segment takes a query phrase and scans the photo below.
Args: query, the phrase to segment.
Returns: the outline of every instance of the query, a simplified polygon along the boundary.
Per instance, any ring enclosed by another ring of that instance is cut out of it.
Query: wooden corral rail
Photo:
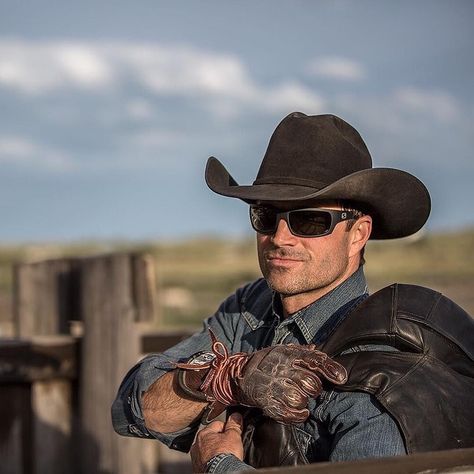
[[[73,338],[66,336],[45,336],[28,340],[0,340],[0,473],[22,473],[61,472],[62,466],[71,466],[72,456],[73,415],[72,408],[77,375],[78,351],[78,342]]]
[[[103,363],[97,361],[97,373],[88,374],[81,371],[81,362],[90,355],[82,337],[57,335],[53,336],[36,336],[29,339],[0,339],[0,440],[0,470],[1,474],[42,473],[52,474],[59,473],[107,473],[126,472],[124,466],[127,462],[134,465],[132,472],[155,473],[157,468],[156,450],[151,449],[151,441],[123,438],[113,432],[110,419],[110,405],[118,383],[109,388],[104,381]],[[162,351],[190,335],[190,330],[158,333],[152,332],[139,337],[140,354],[143,347],[154,348],[153,352]],[[104,450],[113,449],[113,442],[122,450],[124,443],[130,443],[128,458],[120,465],[112,465],[113,459],[109,460],[111,467],[104,468],[105,459]],[[86,431],[94,422],[99,426],[104,424],[102,432]],[[85,394],[89,397],[93,410],[80,400]],[[89,424],[85,416],[96,417]],[[86,384],[86,391],[81,385]]]
[[[408,456],[401,456],[363,460],[351,462],[319,463],[289,468],[283,468],[261,469],[258,473],[267,474],[273,473],[278,474],[351,474],[432,474],[452,473],[450,474],[474,474],[474,448],[464,449],[421,453]]]
[[[128,369],[145,353],[162,351],[190,335],[193,330],[143,332],[145,322],[157,323],[156,292],[152,262],[147,256],[120,254],[32,263],[18,265],[15,270],[15,325],[17,329],[16,339],[0,341],[0,473],[5,474],[150,474],[163,471],[162,459],[156,460],[156,441],[119,437],[111,428],[110,407],[119,383]],[[448,472],[442,469],[457,467],[459,472],[474,472],[474,449],[470,449],[351,463],[317,464],[292,468],[267,469],[261,472],[308,472],[338,474],[353,472],[413,473],[434,469],[428,472]],[[71,321],[79,321],[83,328],[82,335],[70,336]],[[185,468],[174,472],[189,472],[189,462]],[[464,471],[459,466],[472,466]]]
[[[136,439],[119,437],[112,431],[110,416],[110,407],[117,388],[125,373],[141,356],[140,329],[143,324],[157,320],[155,273],[152,259],[146,255],[115,254],[18,264],[14,269],[14,290],[13,313],[17,340],[0,342],[0,357],[1,411],[12,411],[6,415],[9,421],[0,425],[0,473],[26,473],[113,473],[140,474],[154,472],[156,462],[145,454],[147,444]],[[77,321],[83,329],[80,341],[70,338],[70,327]],[[49,344],[44,342],[45,337],[49,338]]]

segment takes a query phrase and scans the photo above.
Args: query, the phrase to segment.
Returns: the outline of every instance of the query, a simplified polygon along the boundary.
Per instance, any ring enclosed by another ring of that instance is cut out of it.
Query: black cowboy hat
[[[357,208],[371,215],[373,219],[372,239],[387,239],[408,236],[419,230],[428,218],[431,205],[428,191],[422,182],[407,172],[389,168],[372,168],[372,159],[363,139],[352,126],[337,116],[331,115],[308,116],[299,112],[293,112],[283,119],[276,129],[271,138],[256,179],[252,185],[239,186],[219,160],[213,157],[208,160],[205,174],[207,185],[215,192],[225,196],[238,198],[248,203],[283,203],[302,208],[313,201],[338,200],[349,201]]]

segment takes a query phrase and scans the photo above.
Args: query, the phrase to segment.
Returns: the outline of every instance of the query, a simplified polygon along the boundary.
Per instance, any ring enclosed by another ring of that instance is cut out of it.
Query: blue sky
[[[336,113],[356,126],[368,144],[375,165],[405,169],[424,181],[432,193],[433,209],[428,225],[430,231],[473,227],[474,73],[474,3],[470,1],[280,1],[84,1],[0,2],[0,216],[0,241],[42,241],[115,238],[138,239],[181,238],[205,234],[250,235],[245,204],[220,197],[207,190],[203,177],[205,162],[210,154],[220,158],[240,183],[252,182],[273,129],[284,116],[296,110],[309,114]]]

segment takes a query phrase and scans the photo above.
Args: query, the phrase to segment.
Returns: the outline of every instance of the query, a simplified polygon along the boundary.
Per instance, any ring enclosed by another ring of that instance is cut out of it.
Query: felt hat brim
[[[320,189],[309,186],[290,184],[267,184],[239,185],[217,158],[209,157],[205,173],[206,182],[211,190],[221,195],[240,199],[248,203],[276,203],[281,202],[293,204],[297,207],[303,207],[308,201],[331,200],[342,200],[359,203],[364,211],[371,215],[373,222],[372,239],[388,239],[404,237],[417,232],[425,223],[430,213],[431,202],[428,190],[418,178],[404,171],[390,168],[370,168],[352,173]]]

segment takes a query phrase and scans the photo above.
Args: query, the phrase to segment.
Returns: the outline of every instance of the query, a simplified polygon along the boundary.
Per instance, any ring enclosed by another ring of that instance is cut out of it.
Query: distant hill
[[[159,286],[159,299],[166,322],[171,325],[199,324],[202,319],[214,312],[221,301],[236,288],[260,275],[256,255],[254,239],[240,240],[226,240],[214,238],[201,238],[180,242],[94,242],[63,245],[44,245],[0,246],[0,319],[9,318],[11,294],[11,269],[14,262],[122,251],[146,252],[154,256]],[[405,239],[382,242],[371,242],[367,245],[365,270],[371,292],[394,282],[410,283],[428,286],[444,293],[474,315],[474,229],[451,233],[425,234]]]

